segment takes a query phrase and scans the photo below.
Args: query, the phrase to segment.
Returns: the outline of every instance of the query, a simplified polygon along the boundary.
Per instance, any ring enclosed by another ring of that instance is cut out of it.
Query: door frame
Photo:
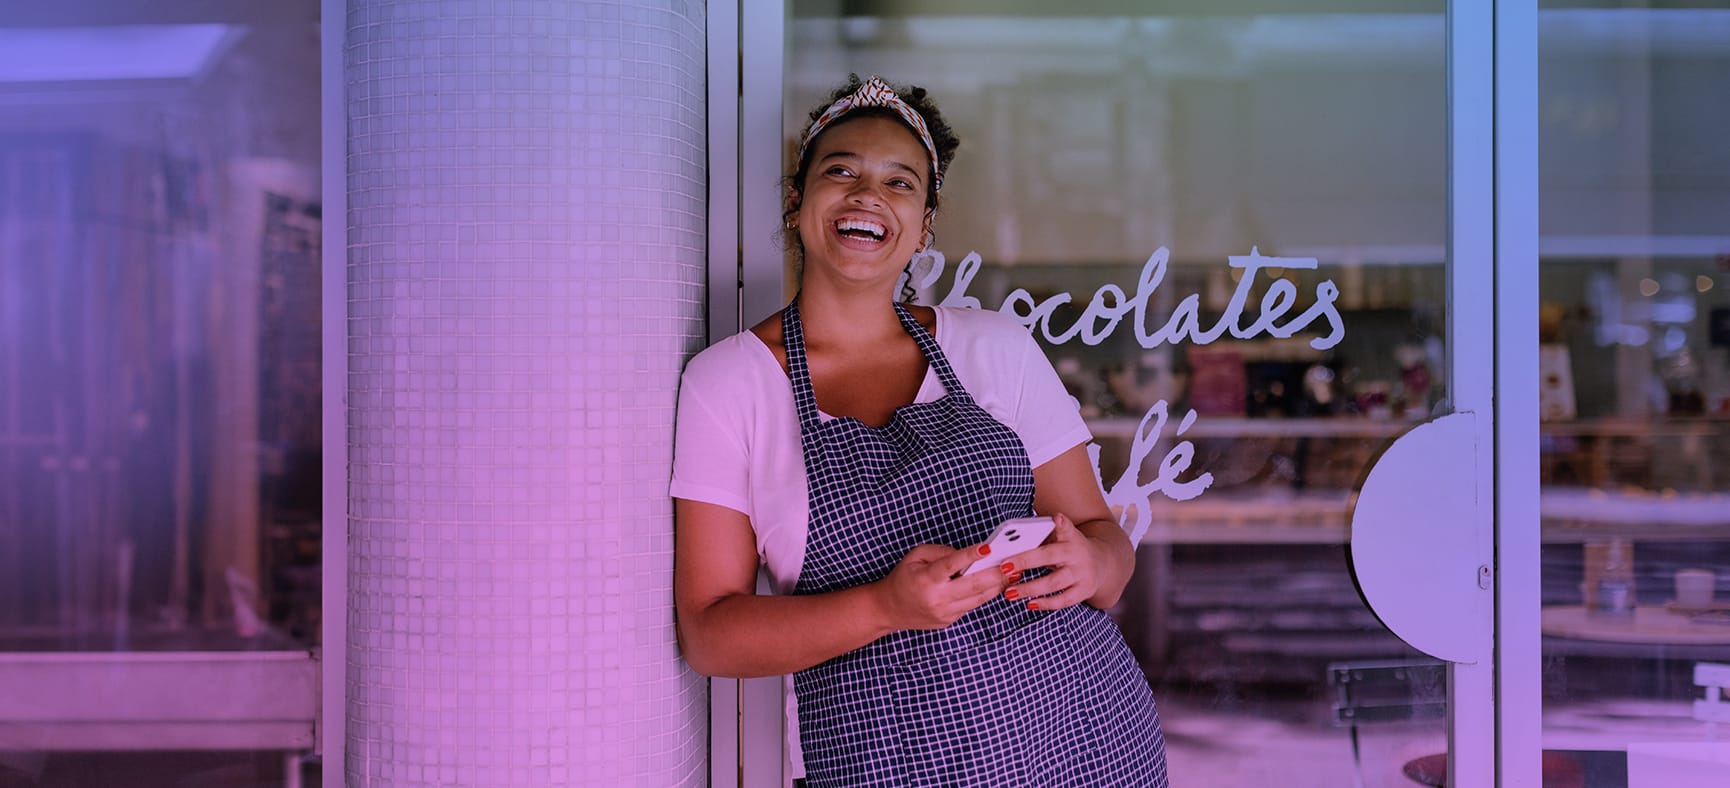
[[[1493,441],[1495,550],[1494,737],[1496,785],[1505,788],[1538,788],[1541,784],[1542,716],[1541,604],[1538,329],[1539,284],[1538,93],[1538,8],[1535,0],[1479,0],[1491,6],[1493,110],[1493,184],[1494,234],[1492,294],[1494,305]]]
[[[348,586],[347,494],[348,282],[347,139],[344,54],[348,11],[346,0],[320,0],[319,36],[320,40],[322,209],[321,265],[322,355],[322,422],[321,643],[319,651],[320,688],[316,732],[324,788],[341,788],[345,785],[347,616]]]
[[[708,131],[708,341],[714,342],[744,330],[746,316],[765,315],[785,304],[782,281],[783,255],[766,229],[780,226],[781,115],[783,75],[789,39],[791,4],[782,0],[725,0],[707,5]],[[783,687],[781,678],[710,679],[710,786],[791,785],[784,768]],[[759,576],[759,592],[767,593],[766,579]]]

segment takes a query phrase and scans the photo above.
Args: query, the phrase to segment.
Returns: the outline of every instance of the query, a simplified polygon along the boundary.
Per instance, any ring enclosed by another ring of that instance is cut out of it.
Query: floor
[[[1401,765],[1416,757],[1446,751],[1446,736],[1440,722],[1382,724],[1361,728],[1358,739],[1360,759],[1355,760],[1350,729],[1333,724],[1331,706],[1326,701],[1257,699],[1253,710],[1231,699],[1168,692],[1158,699],[1165,732],[1171,783],[1175,788],[1266,788],[1416,788],[1401,772]]]
[[[1403,776],[1401,768],[1409,759],[1445,751],[1446,739],[1440,722],[1379,724],[1361,727],[1355,759],[1350,729],[1333,724],[1331,706],[1327,698],[1301,697],[1248,699],[1215,690],[1166,690],[1160,692],[1160,709],[1167,740],[1171,784],[1176,788],[1412,788],[1417,785]],[[135,788],[275,788],[282,785],[280,756],[272,754],[220,753],[63,754],[48,758],[18,753],[0,753],[0,788],[94,788],[102,785]],[[1585,702],[1548,704],[1544,710],[1546,748],[1617,751],[1633,741],[1702,741],[1708,736],[1705,726],[1690,717],[1686,703],[1627,699],[1601,699]],[[321,785],[318,763],[308,763],[303,784],[310,788]],[[1621,783],[1588,781],[1588,788],[1610,788]],[[1730,729],[1717,738],[1730,744]]]
[[[100,753],[0,753],[0,788],[278,788],[285,784],[283,755],[276,753],[223,752],[104,752]],[[302,771],[304,788],[318,788],[321,784],[318,763],[309,763]]]
[[[1324,701],[1258,699],[1254,710],[1209,697],[1168,692],[1160,701],[1172,783],[1177,788],[1259,788],[1276,785],[1285,788],[1416,788],[1402,773],[1403,763],[1420,756],[1446,751],[1446,738],[1440,722],[1364,726],[1359,733],[1360,759],[1354,760],[1350,731],[1331,723],[1331,707]],[[1628,776],[1624,753],[1631,742],[1720,742],[1730,748],[1730,725],[1715,732],[1692,716],[1688,702],[1609,697],[1569,702],[1549,700],[1543,710],[1544,748],[1589,753],[1585,788],[1626,788]]]

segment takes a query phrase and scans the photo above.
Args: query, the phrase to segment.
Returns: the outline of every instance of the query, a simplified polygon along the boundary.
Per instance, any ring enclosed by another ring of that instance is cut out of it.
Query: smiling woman
[[[783,311],[695,356],[682,377],[671,493],[677,501],[675,592],[684,657],[702,674],[737,677],[789,675],[789,772],[814,786],[939,784],[1166,785],[1164,744],[1148,683],[1104,609],[1120,599],[1134,564],[1133,549],[1105,504],[1084,449],[1091,435],[1049,362],[1022,325],[999,313],[895,303],[895,284],[916,253],[929,245],[942,182],[958,143],[924,91],[855,78],[812,115],[788,189],[785,220],[802,263],[800,292]],[[962,573],[992,551],[985,539],[1003,521],[1035,515],[1052,518],[1054,531],[1042,546],[1018,555],[995,557],[999,572]],[[773,596],[754,592],[760,561],[772,579]]]
[[[910,88],[904,101],[881,79],[862,84],[855,75],[810,115],[810,126],[802,141],[796,170],[784,181],[788,197],[784,219],[786,237],[794,252],[794,262],[802,280],[806,253],[804,236],[798,230],[809,189],[834,184],[836,179],[863,178],[857,145],[861,139],[885,140],[891,148],[902,148],[880,164],[894,171],[883,183],[897,197],[918,197],[924,212],[917,223],[904,226],[920,230],[909,239],[919,249],[929,248],[934,241],[932,224],[940,202],[941,176],[953,160],[960,142],[921,87]],[[889,229],[876,216],[859,216],[860,224],[845,228],[859,239],[884,243]],[[911,286],[902,291],[902,301],[912,300]],[[859,124],[869,125],[870,129],[844,131]],[[820,140],[825,144],[820,156],[814,145]],[[819,178],[810,178],[814,167],[822,174]],[[904,266],[911,262],[911,253],[902,257]],[[890,249],[899,253],[900,248],[890,243]],[[823,134],[835,125],[834,134]]]
[[[792,229],[798,229],[807,264],[802,277],[825,276],[869,280],[898,277],[915,251],[922,247],[933,210],[924,207],[928,171],[914,168],[927,157],[916,140],[899,121],[879,116],[851,120],[828,131],[812,152],[814,163],[801,191],[794,192],[792,200],[797,206]]]

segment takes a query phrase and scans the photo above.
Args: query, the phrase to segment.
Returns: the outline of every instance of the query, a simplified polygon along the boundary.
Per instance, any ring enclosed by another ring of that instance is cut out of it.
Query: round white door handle
[[[1349,549],[1351,572],[1366,603],[1387,628],[1413,647],[1436,658],[1458,663],[1475,663],[1489,656],[1493,630],[1492,597],[1479,572],[1491,563],[1482,548],[1489,543],[1487,505],[1478,491],[1474,415],[1456,412],[1422,424],[1397,438],[1374,463],[1351,506]]]

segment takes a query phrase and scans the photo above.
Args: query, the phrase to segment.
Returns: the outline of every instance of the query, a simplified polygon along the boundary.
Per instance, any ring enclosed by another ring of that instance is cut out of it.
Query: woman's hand
[[[1053,515],[1057,527],[1044,544],[1007,561],[1011,568],[1002,570],[1017,581],[1026,570],[1048,566],[1051,571],[1042,577],[1012,586],[1004,592],[1005,598],[1014,601],[1027,600],[1028,608],[1038,610],[1058,610],[1071,607],[1094,598],[1099,592],[1113,566],[1108,547],[1079,530],[1065,515],[1058,513]]]
[[[979,558],[988,556],[988,546],[982,545],[957,550],[946,546],[926,544],[913,548],[884,579],[875,584],[878,602],[887,623],[892,629],[936,630],[946,627],[1002,592],[1010,580],[1006,573],[995,568],[956,578]]]

